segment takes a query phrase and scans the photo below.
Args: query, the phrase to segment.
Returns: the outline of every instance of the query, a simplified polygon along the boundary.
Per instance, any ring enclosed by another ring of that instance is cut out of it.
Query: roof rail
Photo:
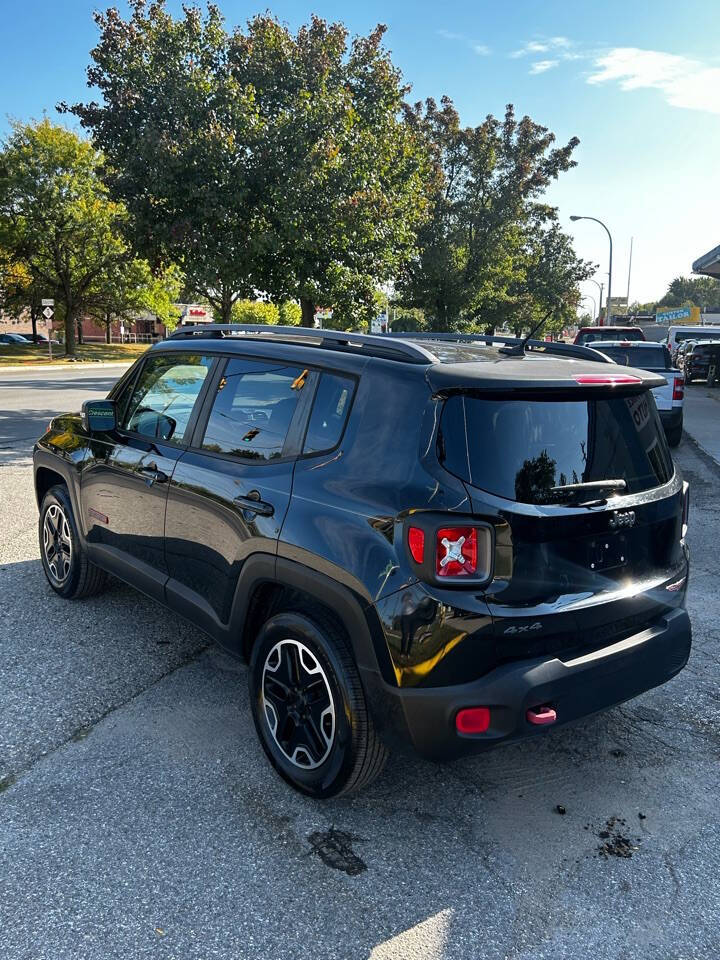
[[[421,345],[395,337],[391,346],[385,336],[301,327],[260,324],[237,324],[211,323],[178,328],[168,339],[173,340],[198,338],[203,339],[229,338],[247,336],[253,339],[294,343],[309,341],[322,348],[354,352],[382,358],[420,364],[437,363],[437,357]]]
[[[474,334],[420,332],[409,334],[385,334],[390,337],[403,336],[409,339],[427,341],[492,344],[497,343],[509,346],[516,346],[522,344],[532,352],[539,352],[563,356],[567,356],[599,362],[612,363],[613,361],[597,349],[580,345],[530,339],[526,341],[521,338],[498,335],[486,335]]]

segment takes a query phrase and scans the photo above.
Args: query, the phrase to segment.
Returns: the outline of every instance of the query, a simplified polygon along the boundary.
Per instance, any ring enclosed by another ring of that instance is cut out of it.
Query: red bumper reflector
[[[422,564],[424,560],[424,549],[425,535],[422,529],[415,527],[410,527],[408,531],[408,546],[413,559],[417,564]]]
[[[476,707],[460,710],[456,716],[456,728],[459,733],[468,734],[482,733],[488,730],[490,725],[490,709],[487,707]]]
[[[558,717],[555,710],[548,706],[542,706],[528,709],[526,713],[526,718],[528,722],[534,725],[546,725],[554,723]]]
[[[578,384],[589,385],[637,384],[642,383],[642,379],[628,374],[578,374],[573,378]]]

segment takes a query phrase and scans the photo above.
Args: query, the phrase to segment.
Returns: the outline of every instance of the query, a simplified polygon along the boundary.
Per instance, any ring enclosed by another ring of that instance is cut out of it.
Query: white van
[[[674,325],[668,327],[668,333],[667,346],[673,359],[680,344],[684,341],[689,339],[700,340],[720,340],[720,326],[702,326]]]

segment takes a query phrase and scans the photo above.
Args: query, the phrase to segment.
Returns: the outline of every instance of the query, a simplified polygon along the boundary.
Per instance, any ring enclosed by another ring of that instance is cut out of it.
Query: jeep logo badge
[[[635,522],[635,511],[614,511],[610,519],[609,524],[611,529],[627,528],[633,526]]]

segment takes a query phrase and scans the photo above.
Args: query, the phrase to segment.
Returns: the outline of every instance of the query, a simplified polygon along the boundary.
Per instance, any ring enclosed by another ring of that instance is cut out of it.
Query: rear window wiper
[[[619,492],[627,490],[627,482],[621,478],[616,479],[598,480],[579,483],[567,484],[552,487],[551,492],[557,494],[564,494],[570,496],[574,494],[612,492]]]

